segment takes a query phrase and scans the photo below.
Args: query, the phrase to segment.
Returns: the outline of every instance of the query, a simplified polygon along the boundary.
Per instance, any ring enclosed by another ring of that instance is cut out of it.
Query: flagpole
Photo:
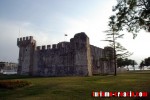
[[[19,28],[19,32],[18,36],[20,39],[20,26]]]
[[[64,40],[65,42],[65,37],[69,35],[65,34],[64,35]]]
[[[65,32],[64,34],[64,43],[65,41]]]

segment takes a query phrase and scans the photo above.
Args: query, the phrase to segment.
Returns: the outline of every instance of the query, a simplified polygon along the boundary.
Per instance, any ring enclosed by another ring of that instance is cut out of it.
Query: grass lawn
[[[32,83],[31,86],[23,87],[24,88],[10,89],[0,89],[0,100],[92,100],[107,99],[105,100],[114,99],[118,99],[118,100],[122,99],[127,100],[125,99],[137,100],[141,100],[138,98],[119,98],[115,97],[111,98],[99,98],[101,97],[96,98],[91,96],[93,90],[94,91],[142,91],[146,91],[150,93],[150,71],[132,71],[130,72],[122,73],[115,76],[107,75],[109,76],[102,76],[82,77],[29,77],[25,76],[9,75],[0,75],[0,80],[5,80],[3,79],[12,80],[23,80],[28,81]],[[145,98],[140,98],[143,99],[147,99]],[[150,98],[146,98],[148,99],[150,100]],[[150,96],[150,94],[147,95]]]

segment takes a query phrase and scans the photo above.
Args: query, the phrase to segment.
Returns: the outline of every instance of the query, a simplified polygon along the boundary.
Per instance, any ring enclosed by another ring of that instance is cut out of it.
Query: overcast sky
[[[112,14],[112,6],[116,5],[117,0],[0,0],[0,61],[6,61],[17,62],[19,50],[17,46],[17,38],[25,36],[33,36],[37,41],[37,45],[44,45],[57,43],[63,41],[69,41],[73,37],[75,33],[81,32],[85,32],[89,36],[90,40],[90,44],[103,48],[105,45],[106,47],[108,43],[101,41],[106,38],[104,31],[108,29],[107,25],[108,23],[108,19]],[[131,33],[123,32],[126,34],[123,40],[120,40],[123,46],[124,46],[131,52],[135,53],[130,57],[138,62],[140,62],[142,59],[150,56],[150,48],[149,44],[150,38],[150,34],[145,32],[146,31],[141,31],[138,35],[134,41]],[[68,36],[64,38],[64,34],[68,34]]]

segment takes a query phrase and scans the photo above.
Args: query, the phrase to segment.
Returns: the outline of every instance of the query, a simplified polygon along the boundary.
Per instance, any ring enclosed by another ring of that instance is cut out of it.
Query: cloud
[[[109,6],[109,10],[106,6],[104,9],[106,10],[101,9],[101,10],[97,10],[94,12],[90,13],[90,15],[79,17],[81,18],[71,17],[67,17],[66,22],[67,22],[67,26],[68,26],[64,31],[68,34],[69,34],[70,37],[69,38],[73,37],[75,33],[81,32],[85,32],[90,38],[90,42],[91,44],[96,46],[104,48],[103,47],[109,44],[105,42],[100,41],[103,40],[106,38],[104,31],[108,29],[107,25],[108,23],[108,19],[111,14],[111,9]],[[96,9],[100,9],[101,8],[94,8]],[[105,9],[106,8],[108,9]]]
[[[0,42],[0,60],[17,62],[18,57],[19,49],[17,46],[17,38],[19,37],[30,36],[34,36],[34,38],[37,42],[37,45],[44,45],[57,43],[65,40],[69,41],[75,34],[76,33],[81,32],[85,32],[88,36],[90,40],[90,44],[103,48],[103,47],[108,45],[108,43],[106,42],[100,41],[105,39],[106,37],[104,31],[108,29],[108,19],[113,13],[111,12],[112,6],[116,4],[116,0],[108,1],[110,2],[103,0],[105,1],[98,2],[101,3],[96,5],[94,4],[96,3],[92,4],[96,6],[91,6],[87,4],[86,6],[78,7],[78,9],[76,12],[76,5],[75,8],[71,5],[71,7],[73,7],[75,11],[72,11],[72,9],[67,9],[63,12],[63,8],[59,10],[55,11],[52,8],[49,12],[49,9],[39,11],[37,15],[32,15],[32,12],[30,17],[32,17],[31,19],[25,16],[26,17],[20,17],[26,19],[26,21],[22,20],[23,21],[18,21],[19,19],[13,20],[15,21],[9,20],[0,19],[0,29],[1,27],[0,33],[1,37]],[[144,58],[150,56],[150,47],[148,46],[149,38],[150,40],[150,35],[145,33],[145,31],[142,31],[135,40],[132,39],[132,35],[131,34],[127,35],[125,31],[125,35],[124,39],[120,40],[123,46],[124,46],[130,51],[135,53],[130,57],[138,61],[139,61]],[[44,11],[41,16],[38,16],[41,11]],[[67,38],[66,36],[65,38],[64,34],[68,34]],[[42,9],[45,9],[44,5]],[[49,5],[46,6],[49,7]],[[81,8],[81,13],[80,11]],[[20,33],[19,31],[20,28]]]
[[[119,41],[128,51],[133,52],[133,55],[128,58],[130,58],[136,60],[139,64],[141,61],[142,60],[146,58],[146,57],[150,57],[150,52],[149,54],[150,48],[148,45],[150,37],[150,34],[146,32],[143,30],[141,30],[138,34],[137,32],[137,36],[134,40],[133,37],[132,33],[128,33],[127,31],[120,32],[120,33],[124,33],[125,34],[124,38],[119,40]]]
[[[16,57],[18,54],[18,50],[16,45],[16,41],[18,30],[18,26],[16,22],[15,26],[12,22],[7,22],[6,20],[6,22],[1,20],[0,26],[1,28],[0,33],[1,37],[0,42],[0,51],[1,49],[0,56],[0,61],[14,61],[12,62],[16,61],[15,62],[17,61],[17,57]]]
[[[49,38],[50,36],[54,36],[55,35],[50,35],[50,34],[44,31],[42,31],[36,30],[36,26],[29,22],[25,22],[13,21],[0,20],[1,21],[0,25],[1,29],[0,32],[1,37],[0,42],[0,51],[1,49],[0,56],[0,61],[4,61],[17,62],[19,52],[19,48],[17,46],[17,38],[19,37],[34,36],[34,39],[38,40],[37,41],[37,45],[41,45],[52,44],[57,41],[56,40],[57,38],[54,39],[53,37]],[[19,31],[20,28],[20,33]]]
[[[80,19],[72,18],[68,18],[67,20],[68,24],[68,28],[65,31],[68,35],[69,33],[68,38],[69,36],[68,40],[72,37],[73,37],[75,33],[82,32],[86,32],[90,39],[90,43],[93,45],[103,48],[103,47],[108,45],[108,43],[100,41],[103,40],[106,38],[104,31],[108,29],[107,24],[108,17],[106,18],[102,17],[100,13],[98,14],[97,12],[97,16],[92,19],[85,17]],[[128,51],[133,52],[133,55],[129,58],[136,60],[138,63],[145,58],[150,56],[149,50],[150,52],[150,47],[148,45],[150,37],[150,34],[149,34],[142,30],[140,33],[136,33],[139,35],[135,38],[137,39],[133,39],[133,37],[132,33],[129,33],[125,31],[122,32],[120,32],[125,34],[124,38],[119,40],[119,41]],[[107,14],[106,12],[105,14]],[[102,20],[103,19],[105,20]]]

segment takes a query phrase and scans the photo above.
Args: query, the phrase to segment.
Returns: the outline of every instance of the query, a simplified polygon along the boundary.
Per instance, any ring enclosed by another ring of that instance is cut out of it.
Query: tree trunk
[[[129,71],[128,65],[127,67],[127,71]]]

